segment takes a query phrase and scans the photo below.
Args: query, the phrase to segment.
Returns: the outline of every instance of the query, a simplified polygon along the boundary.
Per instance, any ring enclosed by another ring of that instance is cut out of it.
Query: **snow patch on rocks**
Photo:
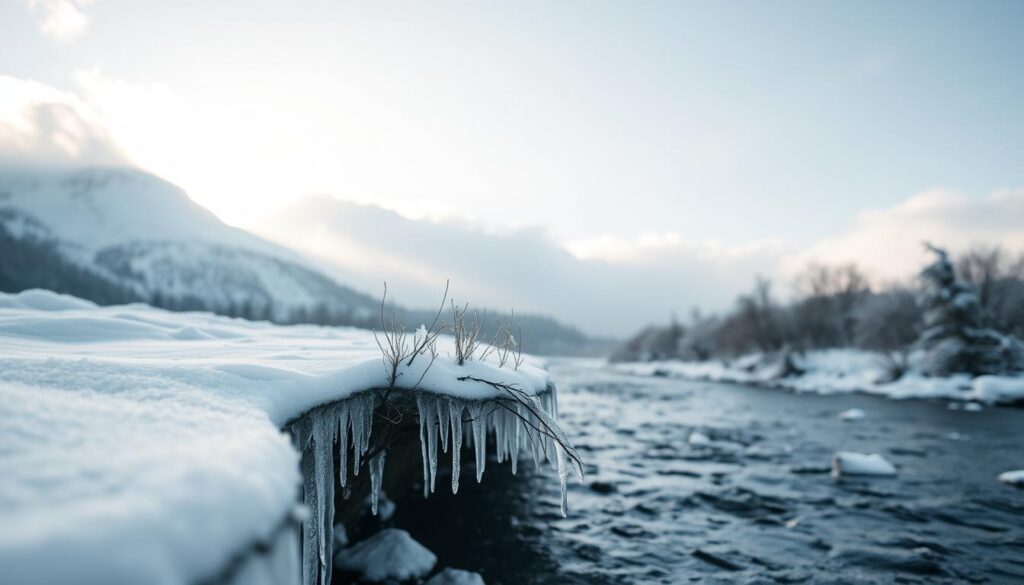
[[[430,578],[425,585],[486,585],[480,573],[451,568],[447,568]]]
[[[999,481],[1011,485],[1019,487],[1024,487],[1024,469],[1020,470],[1015,470],[1002,473],[998,476]]]
[[[358,575],[363,580],[373,582],[382,582],[390,580],[403,581],[425,577],[433,568],[437,560],[434,554],[411,537],[408,532],[400,529],[388,528],[353,546],[342,550],[336,554],[334,564],[338,569]]]
[[[854,421],[861,420],[865,418],[866,414],[863,410],[855,408],[849,409],[839,413],[838,418],[843,421]]]
[[[895,466],[879,454],[866,454],[851,452],[837,452],[833,458],[832,463],[832,474],[836,477],[851,475],[878,476],[893,476],[897,473]]]

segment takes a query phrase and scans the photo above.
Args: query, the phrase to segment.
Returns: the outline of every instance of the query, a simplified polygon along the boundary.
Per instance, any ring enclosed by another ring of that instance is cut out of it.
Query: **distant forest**
[[[284,305],[261,292],[256,292],[249,298],[227,303],[211,303],[199,295],[185,294],[170,295],[162,291],[140,292],[140,288],[114,271],[98,269],[72,261],[53,239],[18,236],[9,232],[0,221],[0,292],[16,292],[33,288],[41,288],[90,300],[101,305],[109,305],[139,302],[174,311],[207,311],[226,316],[282,324],[312,324],[328,326],[349,326],[369,329],[380,328],[379,311],[365,308],[375,304],[371,297],[354,309],[340,308],[351,304],[351,298],[326,298],[312,305]],[[602,355],[614,345],[610,340],[591,339],[578,330],[548,317],[516,313],[516,328],[522,328],[526,352],[549,355]],[[392,311],[396,313],[399,322],[411,330],[431,321],[437,309],[409,309],[389,304],[386,308],[389,319]],[[482,334],[488,340],[498,333],[504,314],[480,312]]]
[[[689,361],[731,358],[755,352],[766,353],[852,347],[875,351],[889,357],[897,369],[905,364],[906,354],[916,347],[929,328],[951,321],[957,322],[959,337],[965,338],[982,329],[991,330],[1010,340],[1024,338],[1024,254],[1011,254],[998,246],[976,247],[955,258],[947,259],[943,251],[935,249],[941,258],[911,283],[874,287],[863,270],[853,264],[808,266],[791,283],[795,295],[785,303],[777,299],[770,280],[757,277],[752,290],[737,297],[732,309],[720,315],[706,315],[695,309],[685,323],[673,319],[668,325],[647,327],[613,352],[612,361],[648,361],[674,359]],[[941,284],[936,279],[939,270],[943,271]]]

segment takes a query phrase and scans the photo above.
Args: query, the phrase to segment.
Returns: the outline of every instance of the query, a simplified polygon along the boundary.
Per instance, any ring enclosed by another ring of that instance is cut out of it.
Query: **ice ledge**
[[[538,471],[546,461],[556,472],[562,489],[562,514],[566,512],[566,484],[571,471],[583,481],[582,462],[574,448],[557,424],[557,396],[553,383],[540,395],[528,394],[488,382],[502,394],[493,398],[469,399],[417,389],[381,388],[355,394],[343,400],[318,407],[292,421],[287,427],[302,455],[303,501],[310,513],[302,528],[303,584],[328,584],[333,571],[331,547],[333,540],[335,484],[346,490],[354,477],[369,473],[371,510],[376,515],[388,450],[395,436],[415,423],[417,428],[422,462],[424,496],[435,491],[440,453],[451,453],[451,491],[458,492],[463,447],[471,448],[474,456],[476,480],[481,481],[484,473],[489,439],[493,442],[497,462],[509,461],[514,474],[517,470],[520,451],[524,450],[531,456]]]
[[[426,473],[438,445],[452,444],[456,426],[467,444],[484,446],[489,432],[502,450],[514,442],[566,473],[566,449],[552,447],[551,437],[537,435],[556,419],[553,385],[541,362],[528,358],[516,367],[479,359],[459,365],[448,358],[450,338],[440,337],[436,362],[420,359],[399,369],[393,388],[373,335],[364,330],[256,323],[199,313],[173,313],[140,305],[101,307],[71,297],[40,290],[0,295],[0,441],[7,451],[0,461],[0,564],[23,584],[76,580],[91,582],[194,584],[215,577],[233,557],[258,542],[266,542],[299,497],[299,458],[280,428],[300,429],[295,444],[331,453],[342,433],[323,439],[345,422],[350,447],[359,441],[359,461],[373,460],[369,473],[380,478],[385,456],[370,451],[375,412],[386,416],[384,393],[412,411],[409,421],[424,420]],[[452,411],[486,422],[451,425]],[[511,424],[504,404],[527,418]],[[440,433],[441,415],[447,408],[448,432]],[[245,570],[231,582],[245,582]],[[303,420],[319,421],[305,428]]]

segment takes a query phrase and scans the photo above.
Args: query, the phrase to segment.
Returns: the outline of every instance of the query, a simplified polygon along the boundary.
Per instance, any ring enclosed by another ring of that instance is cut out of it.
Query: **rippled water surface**
[[[557,483],[550,472],[510,474],[508,466],[490,462],[482,486],[467,480],[457,496],[438,492],[426,500],[412,495],[400,504],[393,520],[437,554],[440,565],[479,570],[489,584],[562,583],[1024,583],[1024,492],[999,483],[994,477],[1004,470],[1024,468],[1024,409],[995,408],[974,412],[948,409],[946,402],[898,402],[864,396],[814,396],[738,386],[629,376],[608,371],[596,362],[566,361],[553,363],[552,372],[559,387],[562,421],[588,463],[586,484],[571,487],[569,518],[559,516]],[[837,449],[881,453],[900,468],[896,478],[834,479],[827,473],[830,457]],[[841,422],[836,414],[851,407],[865,410],[865,419]],[[688,438],[695,430],[712,439],[708,445],[689,445]]]

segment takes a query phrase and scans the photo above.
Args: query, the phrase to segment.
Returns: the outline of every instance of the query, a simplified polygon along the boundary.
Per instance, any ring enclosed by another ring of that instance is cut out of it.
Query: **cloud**
[[[915,274],[927,258],[922,245],[926,241],[945,247],[955,252],[980,244],[1000,244],[1016,252],[1024,252],[1024,189],[998,191],[984,197],[973,197],[955,191],[935,190],[916,195],[893,207],[861,213],[849,231],[837,237],[821,240],[805,252],[788,257],[783,267],[784,274],[789,274],[808,262],[855,262],[865,267],[876,280],[900,280]]]
[[[550,314],[592,333],[625,336],[648,322],[665,322],[671,313],[683,314],[693,307],[714,311],[729,308],[738,293],[749,289],[756,274],[774,279],[778,296],[788,297],[793,276],[810,262],[826,263],[855,262],[867,270],[877,283],[908,278],[918,271],[927,258],[920,243],[926,240],[958,251],[975,244],[1001,244],[1016,251],[1024,251],[1024,190],[997,192],[983,198],[945,191],[933,191],[913,196],[891,208],[861,213],[845,232],[801,250],[780,240],[730,246],[717,243],[693,243],[677,232],[651,233],[632,238],[601,237],[562,244],[553,240],[542,229],[486,230],[467,222],[414,220],[377,207],[353,204],[326,197],[310,198],[284,211],[260,229],[262,233],[315,256],[334,266],[338,277],[362,290],[373,291],[386,279],[397,300],[416,307],[434,303],[445,278],[452,278],[456,298],[480,305]]]
[[[0,161],[18,164],[45,164],[112,165],[126,164],[126,158],[95,111],[74,95],[60,91],[41,83],[0,75]]]
[[[37,17],[41,32],[47,36],[59,42],[70,42],[78,38],[85,33],[89,26],[91,19],[85,10],[92,4],[94,0],[27,0],[27,4],[31,13]]]
[[[645,237],[633,247],[639,251],[622,252],[613,262],[601,257],[579,258],[538,228],[504,231],[484,230],[462,221],[417,221],[377,207],[349,203],[325,197],[308,199],[278,214],[258,231],[331,263],[340,279],[362,290],[375,291],[385,279],[396,300],[410,306],[428,306],[436,301],[446,278],[451,278],[456,299],[480,306],[548,314],[595,334],[626,335],[645,323],[666,321],[673,312],[683,312],[695,307],[721,309],[732,303],[734,293],[748,287],[754,274],[775,274],[784,247],[775,243],[732,249],[714,245],[693,246],[672,235],[653,247]]]

